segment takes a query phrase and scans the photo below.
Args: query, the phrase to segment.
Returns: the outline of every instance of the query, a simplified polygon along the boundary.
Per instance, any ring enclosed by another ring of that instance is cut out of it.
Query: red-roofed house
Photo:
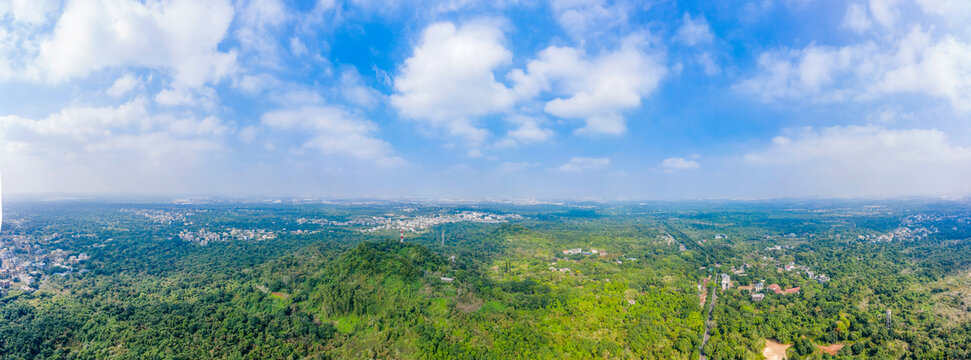
[[[782,292],[780,286],[777,284],[772,284],[768,286],[768,289],[771,290],[777,294],[781,294]]]
[[[787,289],[784,291],[788,294],[794,294],[799,292],[800,291],[800,287],[796,287],[788,289]]]

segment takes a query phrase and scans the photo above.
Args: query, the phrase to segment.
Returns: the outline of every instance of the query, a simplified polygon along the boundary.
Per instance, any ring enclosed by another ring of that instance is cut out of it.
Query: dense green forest
[[[785,353],[789,359],[971,359],[971,204],[896,202],[878,204],[822,201],[774,203],[727,202],[551,205],[380,203],[310,204],[187,204],[26,202],[7,207],[2,236],[5,276],[11,278],[0,299],[0,358],[9,359],[330,359],[359,358],[474,359],[511,358],[726,359],[763,359],[767,339],[789,346]],[[780,294],[748,287],[760,282],[798,291]],[[729,289],[719,287],[722,273],[732,278]]]

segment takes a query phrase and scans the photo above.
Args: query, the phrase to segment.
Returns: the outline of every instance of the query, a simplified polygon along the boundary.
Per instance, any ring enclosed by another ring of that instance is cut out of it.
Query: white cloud
[[[254,94],[260,93],[267,89],[281,85],[280,81],[271,75],[265,74],[256,74],[254,75],[245,75],[234,81],[234,86],[239,89],[247,93]]]
[[[685,13],[683,19],[683,23],[679,28],[675,37],[675,39],[689,46],[711,43],[714,37],[705,18],[700,16],[696,19]]]
[[[762,168],[772,168],[773,173],[780,174],[788,186],[799,187],[798,193],[828,196],[879,196],[965,194],[971,192],[971,184],[967,180],[971,175],[971,148],[952,145],[945,133],[937,130],[914,129],[894,130],[876,126],[839,126],[815,130],[810,128],[797,130],[788,135],[776,137],[767,148],[747,154],[744,158],[750,165]]]
[[[971,33],[971,6],[971,2],[964,0],[917,0],[918,4],[925,13],[944,19],[947,24],[951,26],[956,26],[957,28]]]
[[[497,143],[497,146],[503,147],[514,146],[520,144],[540,142],[545,142],[552,138],[554,134],[552,130],[542,127],[542,119],[520,115],[513,115],[506,118],[509,123],[515,124],[516,128],[508,131],[505,138]]]
[[[6,14],[10,14],[15,22],[25,23],[32,25],[40,25],[46,23],[50,17],[51,13],[57,9],[58,5],[58,0],[7,0],[0,3],[0,20],[2,20]]]
[[[217,95],[215,90],[210,87],[202,87],[193,89],[181,88],[174,88],[164,89],[157,93],[154,99],[157,104],[165,106],[201,106],[208,109],[214,109],[216,105],[216,99]]]
[[[476,117],[508,110],[515,101],[513,94],[506,86],[495,80],[494,72],[501,66],[511,63],[512,55],[503,45],[504,38],[499,28],[487,24],[477,23],[467,24],[458,28],[451,23],[436,23],[425,29],[421,41],[394,80],[395,93],[391,97],[391,103],[404,116],[421,121],[433,128],[446,130],[452,135],[461,136],[474,143],[481,143],[488,133],[476,126]]]
[[[279,0],[245,0],[238,3],[240,9],[238,18],[239,24],[234,33],[235,37],[240,41],[241,48],[245,52],[253,52],[256,56],[249,60],[257,63],[275,67],[279,61],[278,49],[280,46],[275,38],[273,31],[289,18],[289,14],[285,5]]]
[[[958,40],[950,35],[936,42],[919,28],[916,28],[901,41],[899,49],[895,57],[896,62],[875,85],[876,91],[887,93],[917,93],[947,99],[955,109],[971,112],[971,43]]]
[[[249,125],[251,126],[246,126],[240,129],[237,133],[240,139],[245,143],[250,143],[254,141],[259,130],[255,126]]]
[[[597,170],[604,169],[610,165],[611,161],[609,158],[603,157],[572,157],[568,162],[558,167],[557,170],[565,172],[575,172],[591,170]]]
[[[662,51],[648,48],[643,37],[634,36],[626,38],[619,49],[589,58],[576,48],[550,47],[542,51],[538,58],[528,63],[526,72],[517,69],[511,72],[509,77],[515,82],[517,95],[530,98],[543,91],[567,95],[547,102],[544,109],[549,114],[563,118],[578,118],[585,121],[586,126],[576,131],[580,133],[617,135],[626,132],[626,121],[620,112],[640,106],[642,98],[647,96],[655,90],[668,70],[663,64],[664,55]]]
[[[450,23],[440,23],[427,27],[419,44],[394,81],[396,93],[391,96],[391,103],[404,117],[420,120],[430,127],[447,131],[450,135],[463,137],[473,148],[482,142],[490,133],[479,126],[477,120],[486,115],[511,112],[515,103],[536,100],[543,96],[553,96],[545,103],[544,112],[558,117],[584,120],[585,126],[576,131],[583,134],[620,134],[626,132],[626,120],[622,113],[640,106],[642,99],[654,91],[669,70],[663,65],[664,51],[651,47],[646,35],[640,34],[624,38],[618,49],[591,56],[576,48],[552,46],[542,51],[535,60],[529,61],[525,70],[514,69],[505,76],[513,83],[512,89],[497,80],[495,72],[511,61],[512,55],[503,45],[503,34],[497,27],[475,23],[458,28]],[[552,135],[551,131],[538,127],[536,122],[523,122],[518,130],[511,131],[499,144],[505,146],[524,141],[544,141]]]
[[[151,115],[147,109],[147,101],[143,98],[139,97],[116,107],[68,107],[41,120],[35,120],[12,115],[0,117],[0,126],[3,130],[5,140],[16,141],[37,140],[39,144],[56,140],[73,139],[67,143],[78,142],[79,148],[94,146],[93,144],[108,142],[114,137],[128,135],[143,135],[147,133],[164,133],[168,136],[187,137],[224,134],[228,128],[219,118],[212,116],[201,119],[191,117],[180,117],[164,114]],[[62,151],[63,147],[59,150],[49,149],[51,153]]]
[[[299,57],[304,55],[308,53],[308,48],[300,38],[296,37],[292,37],[290,40],[290,50],[293,55]]]
[[[619,25],[626,23],[627,19],[627,10],[620,1],[610,5],[604,0],[553,0],[550,5],[557,21],[573,38],[584,39],[608,30]]]
[[[849,97],[857,97],[866,91],[866,85],[857,82],[862,79],[872,79],[883,65],[872,63],[878,59],[871,56],[877,51],[876,45],[868,43],[838,48],[812,45],[802,50],[776,51],[762,54],[758,60],[759,72],[755,77],[744,80],[736,85],[737,89],[754,94],[767,101],[790,98],[823,101],[845,100]]]
[[[853,30],[857,32],[861,33],[869,29],[873,25],[868,16],[866,8],[859,4],[855,3],[850,3],[847,8],[843,21],[842,26]]]
[[[261,118],[263,125],[270,128],[286,130],[298,130],[308,132],[309,138],[302,144],[303,148],[315,149],[325,154],[350,156],[357,159],[374,161],[378,164],[387,166],[401,164],[403,160],[393,155],[390,144],[374,136],[378,126],[369,121],[358,119],[344,110],[336,107],[320,106],[306,106],[293,109],[278,110],[265,113]]]
[[[753,77],[739,82],[734,88],[757,96],[765,101],[788,99],[824,102],[873,99],[882,96],[902,94],[915,94],[947,100],[956,110],[971,111],[971,44],[948,35],[936,40],[919,27],[914,27],[909,33],[894,42],[892,48],[882,48],[871,42],[839,47],[809,45],[806,49],[769,52],[761,55],[759,61],[759,72]]]
[[[118,97],[127,93],[135,88],[139,84],[139,80],[132,74],[128,73],[118,78],[113,84],[113,85],[106,90],[105,93],[113,97]]]
[[[382,100],[384,95],[364,83],[364,80],[354,67],[349,67],[342,71],[340,77],[340,86],[337,88],[341,96],[350,103],[363,108],[372,108],[378,105]]]
[[[38,77],[56,81],[84,77],[92,72],[112,67],[142,67],[169,71],[173,76],[175,84],[180,87],[197,87],[209,82],[214,82],[235,71],[237,58],[234,52],[220,52],[217,47],[224,37],[234,14],[233,7],[225,0],[177,0],[144,3],[136,1],[112,0],[68,0],[51,37],[39,43]]]
[[[11,186],[21,192],[93,191],[108,192],[171,190],[173,185],[182,182],[190,182],[188,169],[224,152],[223,136],[232,127],[214,115],[199,119],[190,115],[149,114],[148,101],[140,97],[115,107],[68,107],[37,120],[14,115],[0,116],[0,158],[4,158],[4,168]]]
[[[697,56],[697,61],[704,71],[706,75],[713,76],[718,74],[722,71],[720,67],[715,61],[711,54],[707,52],[703,52]]]
[[[699,163],[693,160],[688,160],[684,158],[680,157],[671,157],[663,160],[660,165],[664,170],[670,172],[682,170],[689,170],[701,168],[700,167]]]
[[[900,0],[869,0],[870,12],[875,20],[885,28],[893,28],[896,24],[900,17],[900,11],[898,7]]]

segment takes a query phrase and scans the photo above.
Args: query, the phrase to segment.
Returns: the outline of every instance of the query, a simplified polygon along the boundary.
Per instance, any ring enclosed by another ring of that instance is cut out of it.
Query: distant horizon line
[[[4,193],[7,202],[59,202],[79,201],[136,202],[169,202],[173,203],[212,202],[276,203],[339,202],[405,202],[428,203],[500,203],[524,205],[553,205],[567,203],[620,203],[653,202],[665,203],[680,202],[788,202],[811,201],[851,201],[855,202],[872,201],[941,201],[952,202],[971,201],[971,195],[950,195],[934,196],[930,195],[841,197],[837,196],[789,196],[767,197],[706,197],[613,199],[594,197],[555,198],[491,197],[406,196],[341,196],[319,195],[237,195],[215,194],[160,194],[56,193]]]

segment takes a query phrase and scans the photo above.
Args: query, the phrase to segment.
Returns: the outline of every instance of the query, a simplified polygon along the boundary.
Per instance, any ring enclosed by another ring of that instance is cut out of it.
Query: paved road
[[[699,360],[707,360],[707,356],[705,352],[705,347],[710,337],[710,330],[712,325],[713,315],[713,311],[717,297],[717,286],[712,286],[712,294],[710,304],[708,317],[706,323],[706,327],[705,332],[703,336],[703,341],[700,348],[700,353]]]

